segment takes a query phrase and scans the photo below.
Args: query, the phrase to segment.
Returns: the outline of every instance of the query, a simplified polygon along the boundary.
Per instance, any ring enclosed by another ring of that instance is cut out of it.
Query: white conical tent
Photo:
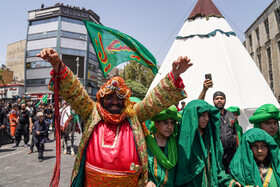
[[[205,76],[205,74],[211,73],[214,86],[208,90],[205,99],[208,103],[213,104],[213,93],[220,90],[226,94],[226,109],[230,106],[238,106],[241,110],[241,116],[239,116],[239,122],[245,131],[252,127],[248,120],[259,106],[269,103],[276,105],[279,109],[279,104],[276,99],[267,83],[249,54],[236,35],[235,37],[232,29],[223,17],[207,17],[197,17],[194,19],[188,19],[184,24],[162,64],[157,75],[150,86],[149,91],[172,69],[172,62],[180,56],[188,56],[193,63],[193,66],[181,75],[185,85],[188,96],[186,103],[194,99],[197,99],[202,89]],[[211,37],[209,33],[215,33]],[[178,36],[183,38],[178,38]]]

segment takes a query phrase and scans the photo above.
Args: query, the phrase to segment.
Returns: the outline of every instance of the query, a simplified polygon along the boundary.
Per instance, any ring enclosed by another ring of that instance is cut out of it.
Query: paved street
[[[23,140],[22,140],[19,147],[15,148],[12,148],[13,144],[4,145],[0,149],[0,186],[18,187],[27,186],[25,187],[36,186],[44,187],[49,186],[55,164],[55,141],[51,141],[45,144],[44,158],[43,162],[38,162],[38,154],[36,146],[32,154],[28,154],[29,148],[24,148],[23,145]],[[64,156],[62,152],[61,161],[61,167],[60,186],[65,187],[70,185],[70,179],[75,157],[71,157],[69,153]],[[75,133],[75,150],[76,152],[80,141],[81,134]],[[53,140],[53,134],[51,131],[50,135],[50,139]],[[67,144],[70,145],[70,140]]]

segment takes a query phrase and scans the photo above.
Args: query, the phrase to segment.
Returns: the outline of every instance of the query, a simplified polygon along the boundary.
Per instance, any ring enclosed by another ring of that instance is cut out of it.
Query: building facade
[[[11,102],[16,100],[16,97],[24,95],[24,85],[22,84],[11,84],[9,85],[0,85],[0,102]]]
[[[0,86],[9,84],[13,82],[14,78],[14,72],[7,69],[1,68],[0,71],[1,76],[2,80],[0,80]]]
[[[22,40],[8,45],[7,48],[6,63],[6,67],[10,70],[14,72],[13,78],[15,82],[24,83],[25,74],[24,73],[24,62],[25,52],[26,40]]]
[[[100,17],[91,10],[87,10],[83,8],[67,6],[58,3],[54,6],[30,11],[28,13],[28,27],[26,40],[25,67],[25,91],[30,95],[37,93],[50,93],[47,88],[50,78],[51,64],[35,56],[44,48],[54,48],[58,53],[63,62],[79,77],[79,79],[85,87],[90,97],[94,98],[97,91],[101,85],[101,72],[95,52],[82,19],[88,20],[100,24]]]
[[[274,94],[280,102],[280,71],[279,73],[280,67],[280,0],[274,0],[245,32],[245,37],[246,39],[244,43],[246,48],[257,65],[259,69],[263,75]]]

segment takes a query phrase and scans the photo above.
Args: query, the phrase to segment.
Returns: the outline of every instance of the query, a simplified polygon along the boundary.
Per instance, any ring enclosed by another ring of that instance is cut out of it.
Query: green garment
[[[167,169],[160,164],[159,160],[153,153],[149,148],[149,145],[147,151],[148,153],[148,161],[149,169],[148,171],[149,181],[151,181],[158,187],[163,185],[164,186],[174,186],[175,172],[176,167],[173,167],[176,165],[177,161],[177,151],[176,154],[173,152],[176,157],[176,163],[174,163],[174,165],[171,169]],[[170,146],[170,138],[169,138],[164,151],[164,156],[167,158],[169,155],[171,151]],[[160,152],[162,152],[163,153],[159,147],[158,147]],[[176,143],[176,147],[177,149],[177,145]]]
[[[220,139],[220,111],[215,107],[202,100],[193,100],[187,104],[183,111],[181,129],[179,138],[178,151],[178,162],[177,167],[175,185],[198,186],[218,186],[223,185],[230,181],[230,177],[226,174],[222,165],[222,161],[223,149]],[[209,112],[209,121],[207,126],[202,137],[198,130],[199,117],[205,112]]]
[[[238,119],[235,123],[236,128],[239,141],[241,140],[243,134],[243,130],[241,126],[239,124]],[[232,106],[227,109],[227,110],[234,114],[235,113],[237,113],[238,117],[240,115],[240,111],[239,107],[235,106]]]
[[[157,186],[174,186],[175,170],[175,166],[177,162],[177,155],[178,151],[177,146],[177,138],[178,128],[176,123],[174,130],[172,134],[168,139],[166,143],[165,149],[163,153],[156,141],[154,134],[156,133],[156,129],[153,121],[162,121],[168,119],[173,119],[176,121],[180,121],[182,116],[177,113],[177,109],[173,104],[172,106],[156,115],[151,119],[153,120],[150,127],[151,134],[147,135],[146,140],[147,145],[148,149],[148,156],[149,180],[153,182]]]
[[[230,167],[232,177],[242,185],[253,185],[261,187],[263,186],[261,179],[259,170],[257,165],[254,159],[253,153],[250,147],[253,143],[258,142],[264,142],[268,145],[269,151],[269,159],[272,166],[274,177],[273,175],[270,182],[270,186],[280,186],[280,154],[278,146],[270,135],[261,129],[254,128],[249,130],[243,135],[240,145],[231,162]],[[275,179],[274,181],[273,176]]]
[[[254,128],[260,128],[260,123],[270,119],[276,119],[277,121],[278,127],[278,131],[273,137],[279,148],[280,148],[280,136],[279,125],[278,120],[280,120],[280,111],[272,104],[264,104],[255,111],[253,115],[249,119],[250,123],[252,123],[254,124]]]

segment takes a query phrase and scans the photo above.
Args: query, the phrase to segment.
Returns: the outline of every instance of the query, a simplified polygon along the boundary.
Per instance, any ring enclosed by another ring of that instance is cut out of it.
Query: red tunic
[[[140,165],[139,161],[139,157],[134,139],[133,133],[129,123],[126,118],[120,125],[112,125],[105,122],[101,121],[97,124],[91,137],[90,138],[88,146],[86,152],[86,162],[94,166],[101,168],[110,170],[123,171],[130,171],[130,167],[133,162],[136,165]]]

